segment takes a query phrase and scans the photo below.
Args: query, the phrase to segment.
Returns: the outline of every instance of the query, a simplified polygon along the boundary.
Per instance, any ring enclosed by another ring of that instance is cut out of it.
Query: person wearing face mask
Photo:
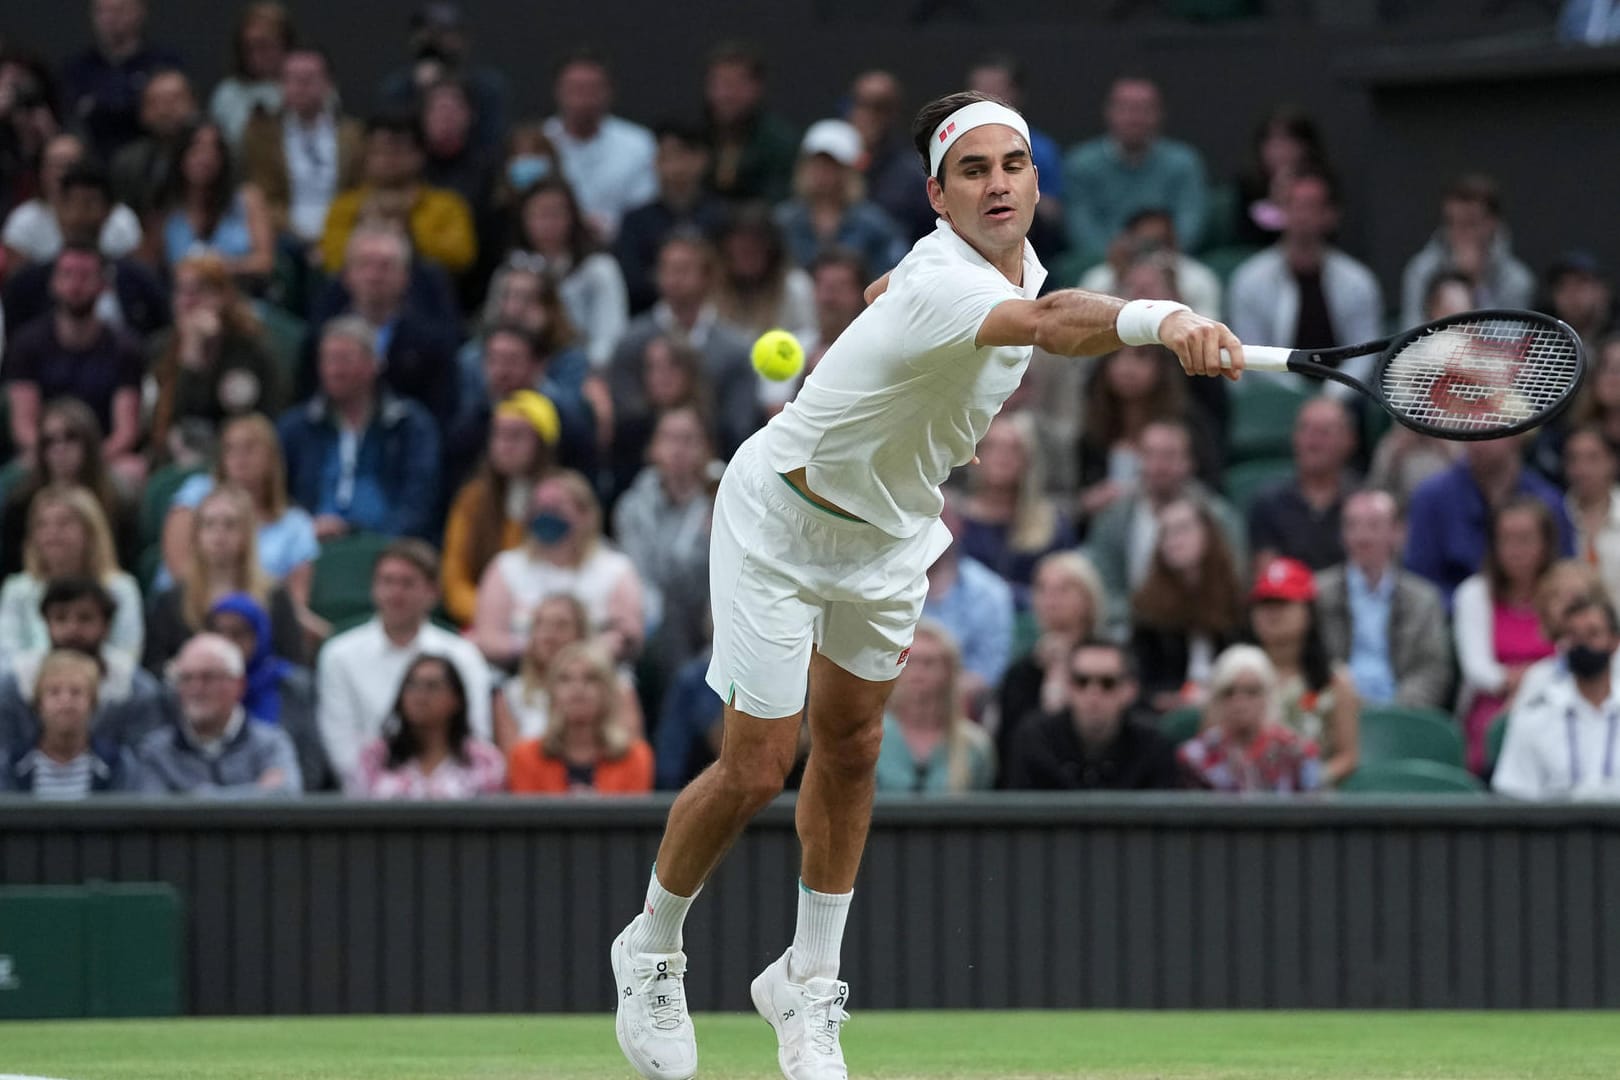
[[[1611,660],[1620,641],[1620,622],[1613,607],[1604,597],[1588,596],[1576,600],[1564,613],[1561,647],[1567,672],[1511,711],[1503,749],[1491,782],[1496,792],[1524,800],[1584,799],[1613,800],[1620,797],[1620,699],[1616,695]]]

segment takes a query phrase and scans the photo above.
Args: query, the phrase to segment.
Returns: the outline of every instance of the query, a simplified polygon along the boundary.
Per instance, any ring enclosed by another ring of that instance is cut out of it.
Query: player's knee
[[[882,737],[881,720],[832,736],[823,735],[812,742],[812,752],[821,758],[821,766],[835,773],[857,778],[870,776],[874,771],[881,747]]]
[[[792,747],[780,747],[768,742],[744,748],[727,746],[718,766],[723,770],[725,786],[739,796],[754,810],[761,809],[782,792],[796,759]]]

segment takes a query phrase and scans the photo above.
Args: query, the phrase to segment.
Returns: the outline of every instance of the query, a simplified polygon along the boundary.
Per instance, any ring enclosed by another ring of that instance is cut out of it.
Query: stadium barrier
[[[1620,807],[1517,805],[1474,798],[1241,800],[1204,796],[1005,796],[880,802],[844,947],[844,969],[863,1008],[1602,1008],[1620,1005]],[[334,800],[223,805],[99,801],[75,805],[0,802],[0,885],[167,882],[184,902],[187,1010],[199,1014],[605,1011],[612,1006],[605,947],[641,899],[669,801],[495,800],[455,804],[359,804]],[[791,940],[797,858],[790,799],[767,809],[708,886],[687,927],[690,998],[697,1009],[746,1010],[748,980]]]

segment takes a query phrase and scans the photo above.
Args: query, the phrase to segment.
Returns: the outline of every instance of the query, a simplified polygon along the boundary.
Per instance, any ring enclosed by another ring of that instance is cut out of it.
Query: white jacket
[[[1613,688],[1600,709],[1580,696],[1572,678],[1566,673],[1548,682],[1535,694],[1516,704],[1510,716],[1504,746],[1491,781],[1494,791],[1525,800],[1572,799],[1620,801],[1620,696]]]
[[[1228,325],[1244,343],[1292,347],[1300,305],[1299,287],[1279,245],[1274,245],[1245,260],[1234,272],[1227,294]],[[1383,299],[1377,279],[1367,267],[1337,248],[1329,248],[1324,257],[1321,275],[1323,292],[1339,346],[1355,344],[1380,338],[1383,324]],[[1374,358],[1362,356],[1341,366],[1347,374],[1366,380]],[[1336,395],[1354,393],[1347,388],[1331,383],[1325,388]]]

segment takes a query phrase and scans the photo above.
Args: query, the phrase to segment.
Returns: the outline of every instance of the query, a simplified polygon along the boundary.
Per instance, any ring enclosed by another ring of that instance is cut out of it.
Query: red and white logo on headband
[[[1026,122],[1018,112],[996,101],[980,100],[966,105],[947,116],[934,131],[935,140],[931,148],[930,161],[930,175],[937,175],[945,155],[956,140],[974,128],[994,124],[1004,125],[1019,133],[1028,144],[1029,130]]]
[[[943,143],[956,129],[956,123],[950,122],[947,127],[940,131],[938,135],[939,141]]]

